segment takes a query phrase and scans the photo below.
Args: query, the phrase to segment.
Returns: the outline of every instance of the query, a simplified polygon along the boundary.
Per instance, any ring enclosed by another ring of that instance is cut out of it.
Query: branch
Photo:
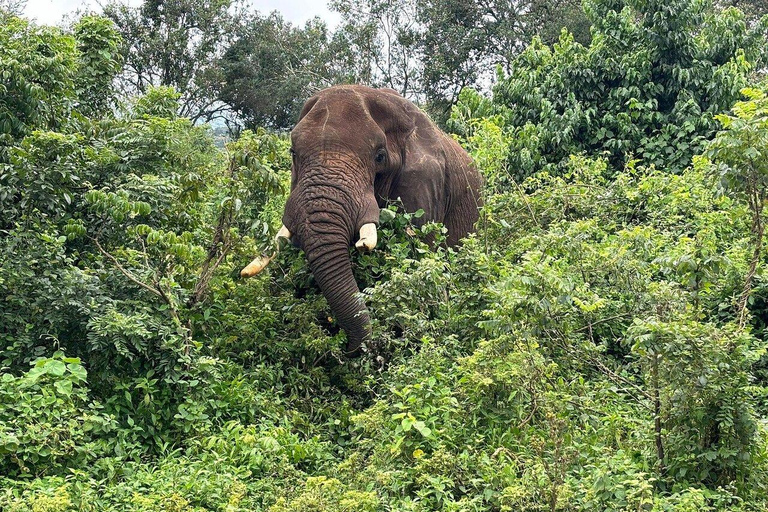
[[[184,351],[186,356],[190,355],[192,338],[191,334],[192,330],[190,325],[184,326],[181,319],[178,309],[176,308],[172,299],[162,288],[157,281],[152,287],[139,279],[132,273],[123,267],[118,260],[104,249],[96,238],[89,237],[97,247],[100,253],[109,259],[124,276],[137,285],[157,296],[168,306],[168,311],[173,321],[176,325],[181,330],[184,342]]]
[[[159,297],[171,306],[172,306],[167,297],[162,291],[147,284],[142,281],[121,265],[116,258],[105,250],[104,249],[96,238],[88,237],[94,242],[101,254],[105,256],[112,261],[117,268],[123,275],[136,284],[141,287]]]
[[[615,372],[601,361],[584,350],[578,350],[578,355],[584,356],[589,362],[593,364],[595,368],[601,372],[607,377],[615,382],[628,386],[641,395],[641,397],[653,403],[654,399],[652,395],[628,379]],[[567,351],[573,353],[579,348],[570,344],[565,336],[559,329],[555,329],[558,335],[562,347]],[[629,389],[623,389],[623,391],[630,395],[640,404],[650,410],[653,408],[629,391]]]
[[[622,313],[624,314],[619,314],[611,316],[612,317],[602,318],[590,323],[590,324],[574,330],[574,332],[581,332],[597,325],[610,321],[631,316],[631,313]]]

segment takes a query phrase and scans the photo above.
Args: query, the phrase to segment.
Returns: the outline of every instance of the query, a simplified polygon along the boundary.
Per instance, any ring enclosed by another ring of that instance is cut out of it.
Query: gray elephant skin
[[[348,339],[346,350],[349,355],[358,355],[362,344],[371,338],[369,314],[353,276],[349,247],[354,243],[360,251],[371,251],[376,244],[380,208],[399,198],[406,211],[414,212],[421,209],[425,212],[418,222],[440,222],[447,228],[447,244],[452,247],[473,230],[481,203],[480,196],[481,178],[467,153],[451,138],[444,133],[415,105],[393,90],[345,84],[322,90],[306,101],[297,124],[291,132],[292,156],[291,191],[284,210],[283,221],[278,237],[288,238],[306,253],[311,271]],[[260,257],[242,271],[243,276],[253,275],[266,265],[270,258]]]

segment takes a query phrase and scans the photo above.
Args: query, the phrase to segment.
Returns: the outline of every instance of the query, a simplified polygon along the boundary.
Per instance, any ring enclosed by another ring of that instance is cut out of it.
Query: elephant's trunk
[[[336,316],[339,324],[347,334],[347,352],[353,355],[357,354],[362,343],[368,341],[371,336],[369,314],[363,300],[359,295],[359,290],[353,275],[348,244],[345,240],[334,243],[327,244],[307,252],[310,268],[322,292]]]
[[[284,223],[295,235],[294,242],[302,248],[306,254],[311,271],[337,319],[340,326],[347,334],[347,352],[353,355],[359,354],[360,345],[370,339],[371,334],[369,315],[353,275],[349,249],[351,243],[361,227],[361,223],[369,223],[373,214],[378,221],[378,209],[371,193],[371,198],[362,200],[344,186],[327,178],[331,172],[326,166],[321,174],[309,171],[305,175],[305,181],[299,183],[289,196],[284,216]],[[375,224],[372,232],[366,227],[365,249],[375,244]]]

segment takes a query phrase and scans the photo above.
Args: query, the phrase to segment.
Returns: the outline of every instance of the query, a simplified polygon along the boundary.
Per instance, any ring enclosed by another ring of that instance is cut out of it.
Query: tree
[[[425,96],[430,103],[432,111],[440,119],[444,119],[464,87],[477,86],[483,81],[488,81],[492,76],[495,66],[501,64],[505,70],[528,41],[524,19],[525,3],[498,1],[483,2],[479,1],[447,0],[428,1],[418,0],[418,18],[422,25],[419,47],[423,66],[422,83]]]
[[[0,0],[0,17],[4,14],[10,14],[18,16],[22,14],[26,6],[27,0]]]
[[[109,19],[86,17],[69,34],[11,17],[0,28],[0,132],[2,136],[0,173],[0,410],[0,445],[2,474],[51,474],[77,463],[87,465],[113,443],[84,447],[108,427],[141,424],[132,441],[156,447],[174,437],[172,423],[183,417],[202,418],[191,397],[207,364],[197,339],[211,285],[232,253],[246,243],[251,253],[271,239],[267,225],[260,217],[266,200],[281,196],[282,184],[275,171],[288,165],[287,145],[275,135],[246,133],[225,152],[217,150],[207,127],[177,116],[179,96],[171,87],[151,88],[119,116],[112,116],[97,96],[111,97],[111,73],[118,69],[117,34]],[[153,397],[136,401],[130,394],[141,387]],[[43,402],[51,407],[44,416],[37,410]],[[18,407],[7,404],[14,394],[19,398]],[[16,373],[30,377],[16,381]]]
[[[7,163],[8,156],[7,148],[35,130],[55,129],[67,123],[75,98],[74,83],[78,68],[78,56],[73,38],[49,27],[40,27],[14,16],[8,16],[0,25],[0,68],[3,72],[0,76],[0,165]]]
[[[768,14],[768,3],[764,0],[722,0],[715,3],[724,9],[730,7],[734,7],[739,9],[746,14],[751,23],[755,23],[759,21],[759,19]]]
[[[341,14],[343,21],[339,38],[351,46],[351,52],[360,63],[361,76],[365,79],[368,85],[391,88],[412,99],[418,99],[421,93],[420,66],[418,51],[421,28],[419,24],[416,0],[366,0],[362,2],[350,0],[334,0],[331,4],[332,8]]]
[[[101,17],[85,16],[78,21],[74,28],[74,35],[77,41],[77,47],[79,55],[79,70],[75,82],[79,110],[86,115],[96,115],[106,113],[112,105],[115,93],[112,83],[122,67],[122,59],[119,53],[119,47],[121,40],[114,24],[109,20]]]
[[[599,0],[587,4],[587,12],[593,22],[593,39],[587,47],[575,42],[571,34],[565,34],[551,49],[538,38],[515,60],[510,74],[495,85],[491,109],[503,116],[511,133],[510,168],[519,176],[527,176],[542,170],[559,173],[570,154],[607,155],[613,174],[631,160],[677,173],[690,164],[692,156],[702,151],[717,129],[716,115],[727,110],[738,98],[739,90],[746,85],[751,71],[763,62],[768,20],[749,29],[743,13],[735,9],[717,11],[707,4],[689,0],[675,0],[673,5],[663,2],[636,2],[632,0],[618,5],[611,1]],[[461,118],[467,110],[463,107],[456,110],[452,125],[459,132],[467,127]],[[481,102],[468,110],[487,107]]]
[[[736,102],[732,110],[734,115],[722,114],[716,116],[723,128],[716,136],[708,148],[707,155],[716,164],[712,167],[717,173],[726,192],[735,197],[746,202],[751,213],[751,227],[753,252],[736,309],[741,329],[746,325],[747,306],[752,290],[752,283],[761,258],[766,219],[764,213],[765,202],[768,197],[768,97],[763,89],[746,89],[742,91],[747,97],[747,101]]]
[[[558,41],[562,30],[566,29],[573,35],[575,40],[581,44],[588,45],[591,39],[590,29],[591,23],[583,9],[583,2],[576,0],[533,0],[524,18],[528,29],[527,33],[531,36],[537,35],[546,43],[552,45]]]
[[[564,26],[571,28],[583,42],[589,40],[588,24],[579,4],[571,0],[529,0],[512,2],[497,0],[367,0],[361,3],[348,0],[335,0],[331,5],[342,17],[344,23],[337,33],[338,38],[345,40],[361,67],[369,69],[358,75],[371,85],[391,87],[413,100],[422,102],[439,122],[445,121],[451,106],[455,103],[462,88],[470,86],[478,87],[489,82],[497,65],[508,71],[512,62],[535,34],[544,34],[548,41],[557,37]]]
[[[139,7],[133,7],[118,3],[107,4],[104,8],[104,14],[118,26],[124,42],[122,50],[125,66],[120,82],[120,88],[123,95],[143,94],[154,86],[171,86],[181,93],[179,114],[195,121],[208,121],[221,116],[229,108],[217,98],[217,90],[222,79],[218,62],[228,44],[238,33],[241,14],[239,0],[145,0]]]
[[[218,92],[220,99],[231,106],[245,126],[255,128],[261,126],[277,129],[287,129],[296,122],[303,103],[308,96],[320,89],[346,80],[345,67],[333,66],[344,52],[332,44],[326,25],[317,18],[311,20],[303,27],[294,27],[275,12],[267,16],[255,14],[247,21],[237,39],[228,47],[219,63],[222,80]]]

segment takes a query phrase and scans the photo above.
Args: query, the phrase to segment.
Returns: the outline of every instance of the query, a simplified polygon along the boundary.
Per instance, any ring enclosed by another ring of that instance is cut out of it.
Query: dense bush
[[[671,64],[679,98],[698,90],[699,106],[637,117],[643,137],[621,139],[621,151],[602,153],[612,139],[593,144],[555,124],[552,109],[521,125],[519,109],[538,110],[517,100],[503,108],[498,100],[531,72],[543,83],[565,70],[604,59],[590,74],[594,84],[610,84],[616,67],[604,60],[622,47],[638,66],[650,65],[649,34],[667,7],[639,4],[630,9],[596,1],[589,8],[600,16],[590,49],[577,47],[566,34],[552,51],[534,42],[513,76],[501,80],[493,102],[467,91],[452,118],[487,183],[478,231],[458,249],[430,248],[423,240],[443,237],[441,225],[412,226],[420,213],[383,209],[377,251],[353,257],[355,273],[373,317],[373,339],[360,359],[343,358],[344,339],[299,250],[288,246],[257,279],[239,280],[236,273],[251,257],[268,248],[285,200],[290,164],[287,138],[261,131],[245,133],[221,150],[207,128],[176,116],[178,93],[161,87],[112,110],[98,103],[118,65],[110,55],[117,42],[108,22],[86,17],[68,34],[10,17],[0,28],[0,380],[0,509],[15,511],[352,511],[765,510],[768,505],[766,307],[763,242],[764,154],[768,138],[764,87],[734,91],[749,80],[744,66],[754,61],[738,11],[706,14],[701,4],[680,1],[678,25],[664,25],[669,41],[696,52],[725,40],[718,62],[685,55],[702,74],[682,79],[687,66]],[[614,83],[590,100],[606,124],[628,107]],[[520,166],[535,139],[573,136]],[[694,117],[698,126],[658,146],[660,133],[683,125]],[[39,82],[28,78],[48,64],[53,71]],[[575,78],[562,85],[589,90]],[[642,153],[655,146],[661,160]]]
[[[608,159],[610,175],[620,171],[630,159],[678,174],[689,165],[692,156],[701,152],[718,127],[715,116],[729,108],[739,98],[739,90],[747,85],[752,71],[764,69],[768,18],[753,26],[748,25],[745,15],[736,9],[714,10],[709,2],[637,2],[632,0],[624,2],[589,1],[585,10],[592,23],[592,40],[586,48],[564,31],[559,41],[550,48],[537,39],[516,59],[510,75],[499,79],[490,104],[470,90],[465,90],[449,124],[454,130],[465,134],[472,130],[467,118],[485,116],[489,111],[499,113],[509,134],[509,166],[512,176],[518,179],[545,170],[551,173],[561,173],[569,156],[582,154]]]
[[[72,465],[76,466],[91,463],[96,456],[103,454],[94,440],[102,438],[115,428],[113,420],[101,412],[99,404],[90,402],[86,392],[86,371],[77,358],[66,358],[59,352],[51,358],[42,358],[36,361],[33,368],[19,377],[4,372],[0,386],[0,403],[3,407],[0,411],[0,451],[3,455],[3,464],[0,468],[5,475],[14,476],[33,473],[40,475]]]

